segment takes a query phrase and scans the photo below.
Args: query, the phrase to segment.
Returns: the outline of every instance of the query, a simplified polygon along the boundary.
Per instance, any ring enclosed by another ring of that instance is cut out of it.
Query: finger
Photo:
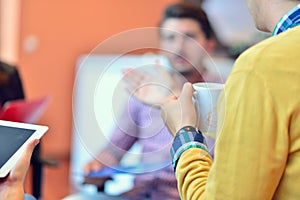
[[[187,125],[196,126],[197,118],[196,110],[194,105],[193,102],[192,98],[194,90],[193,89],[192,84],[188,82],[184,84],[181,95],[180,95],[179,99],[182,109],[182,127]]]
[[[134,80],[125,79],[127,80],[123,79],[124,82],[123,87],[127,93],[128,92],[130,94],[134,93],[137,88],[139,87],[139,83],[132,81]]]
[[[101,165],[97,162],[94,162],[92,166],[92,171],[99,171],[101,169]]]
[[[145,86],[146,87],[147,87],[152,84],[155,83],[155,78],[151,75],[146,72],[139,70],[138,70],[134,72],[130,72],[130,75],[126,75],[123,79],[125,83],[125,90],[131,94],[138,92],[141,89],[143,91]],[[137,95],[136,93],[135,95]]]
[[[127,67],[129,68],[122,69],[122,72],[124,75],[128,73],[133,70],[133,67]]]
[[[98,161],[94,160],[89,163],[85,165],[83,170],[85,174],[87,174],[93,171],[96,171],[100,170],[101,166],[102,166]]]
[[[91,169],[92,163],[88,163],[84,166],[83,171],[86,175],[87,174],[92,171]]]
[[[134,87],[129,86],[131,85],[125,85],[124,88],[124,90],[128,93],[130,97],[133,96],[137,98],[138,99],[143,99],[141,98],[145,95],[142,89],[139,89],[139,87],[134,88]]]
[[[131,70],[124,74],[125,75],[121,78],[127,82],[131,83],[131,82],[135,83],[133,82],[138,82],[140,78],[141,80],[143,76],[143,75],[137,72],[137,70]]]
[[[142,75],[146,72],[139,67],[140,68],[127,67],[129,68],[126,68],[122,70],[122,74],[125,76],[131,76],[129,77],[134,76],[138,76],[136,77],[144,76]]]
[[[185,101],[192,102],[193,91],[194,91],[191,83],[189,82],[188,82],[184,84],[182,91],[179,98],[181,102],[182,101]]]
[[[32,154],[35,147],[39,142],[38,138],[28,143],[22,156],[18,161],[15,166],[12,170],[10,174],[10,178],[14,179],[12,180],[24,181],[28,168],[29,167]]]
[[[143,83],[146,78],[146,74],[140,70],[136,69],[132,70],[131,69],[128,73],[124,74],[123,79],[124,81],[132,87],[136,87],[140,85],[142,83]]]

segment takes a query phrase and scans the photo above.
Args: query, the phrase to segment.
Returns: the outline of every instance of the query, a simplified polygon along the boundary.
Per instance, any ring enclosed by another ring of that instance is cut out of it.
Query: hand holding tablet
[[[49,128],[46,126],[37,125],[22,123],[15,122],[5,121],[0,120],[0,178],[5,177],[10,172],[22,155],[24,151],[27,144],[31,141],[36,139],[40,139],[45,133]]]

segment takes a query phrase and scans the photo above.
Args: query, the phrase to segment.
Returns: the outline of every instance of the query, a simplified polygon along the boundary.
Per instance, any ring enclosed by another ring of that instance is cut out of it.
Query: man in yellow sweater
[[[175,136],[171,152],[173,159],[173,164],[178,182],[179,191],[182,199],[249,199],[253,200],[282,199],[286,200],[295,199],[300,199],[300,68],[300,19],[300,0],[247,0],[249,9],[259,30],[273,32],[273,36],[247,50],[238,58],[228,79],[223,92],[219,100],[219,109],[218,138],[215,149],[215,157],[213,162],[205,147],[205,141],[200,131],[195,127],[196,121],[196,113],[192,101],[193,90],[190,83],[186,83],[179,98],[171,98],[163,103],[161,113],[171,133]]]

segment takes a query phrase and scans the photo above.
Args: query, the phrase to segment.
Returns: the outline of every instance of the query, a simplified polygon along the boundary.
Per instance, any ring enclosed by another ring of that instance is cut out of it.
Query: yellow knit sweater
[[[180,194],[182,199],[228,199],[232,200],[239,199],[244,200],[248,199],[255,200],[278,199],[289,200],[293,199],[300,200],[300,25],[258,44],[246,51],[236,62],[226,84],[224,92],[219,100],[219,131],[216,143],[214,164],[202,149],[189,149],[182,154],[177,163],[176,174]]]

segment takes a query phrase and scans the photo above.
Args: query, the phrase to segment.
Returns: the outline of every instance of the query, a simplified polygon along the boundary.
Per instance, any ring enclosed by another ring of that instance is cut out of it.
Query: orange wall
[[[140,0],[129,0],[125,1],[119,0],[47,0],[40,1],[34,0],[22,0],[21,6],[19,63],[18,64],[23,81],[27,98],[29,99],[46,95],[50,95],[52,99],[51,102],[39,123],[49,125],[50,130],[42,140],[44,154],[56,156],[67,156],[70,150],[72,127],[72,94],[75,71],[76,60],[82,54],[89,53],[98,44],[117,33],[134,28],[149,26],[156,26],[163,8],[173,0],[156,0],[152,1]]]

